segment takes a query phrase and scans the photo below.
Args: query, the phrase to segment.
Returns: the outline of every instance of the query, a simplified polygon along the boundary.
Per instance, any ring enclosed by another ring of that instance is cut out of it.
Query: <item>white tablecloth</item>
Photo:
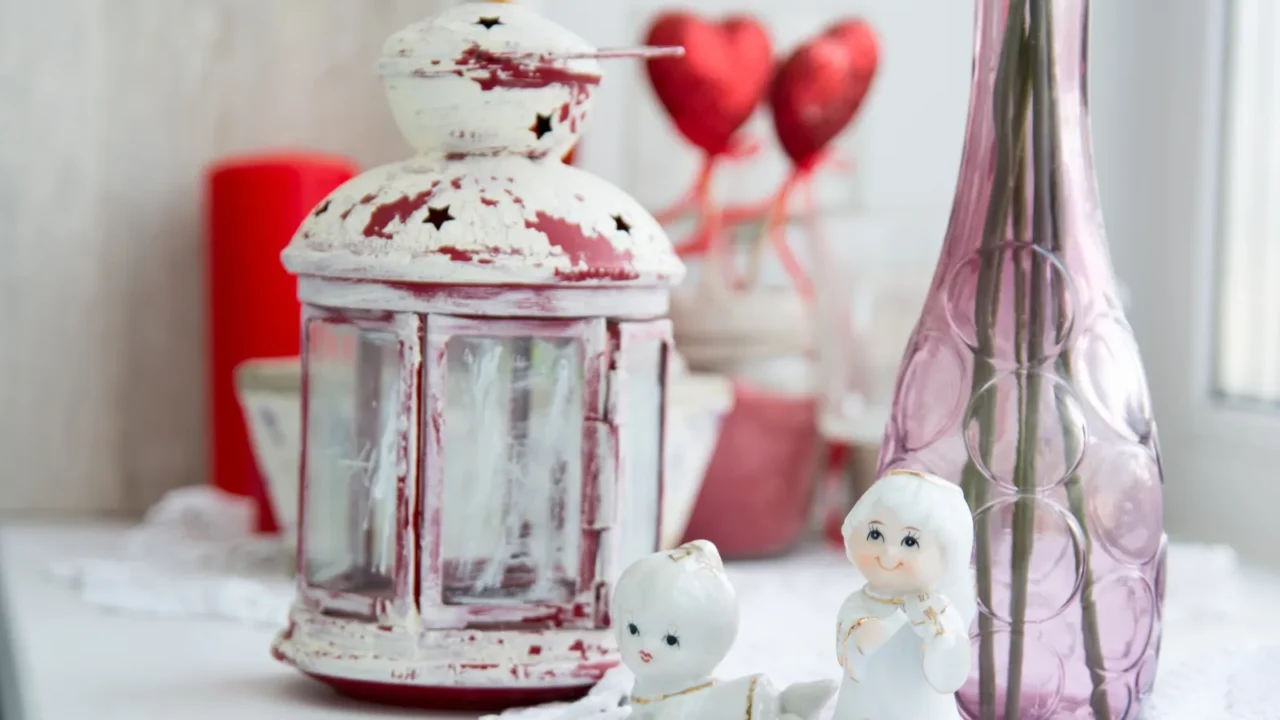
[[[51,557],[48,548],[29,547],[37,530],[16,527],[5,530],[6,554],[43,552],[67,596],[78,593],[83,613],[106,609],[146,619],[148,631],[160,635],[174,631],[165,616],[208,625],[240,624],[261,633],[263,659],[272,630],[283,625],[294,591],[279,544],[246,536],[248,509],[195,490],[176,495],[156,508],[142,527],[96,535],[91,544],[59,543],[62,555]],[[1280,577],[1240,567],[1231,549],[1174,543],[1170,549],[1161,664],[1146,717],[1158,720],[1227,720],[1280,719],[1280,626],[1270,620],[1273,608],[1280,604]],[[779,684],[834,676],[829,638],[833,613],[858,580],[840,553],[817,546],[779,560],[729,564],[729,572],[740,598],[742,628],[737,643],[718,673],[722,678],[765,671]],[[539,708],[506,714],[528,720],[572,720],[626,715],[616,704],[630,682],[625,669],[612,674],[593,696],[577,707]],[[22,594],[26,583],[50,583],[50,578],[23,575],[3,566],[9,592]],[[59,622],[57,617],[31,615],[40,609],[27,608],[26,616],[10,617],[10,626]],[[195,657],[208,649],[173,638]],[[75,529],[67,529],[66,538],[75,538]]]

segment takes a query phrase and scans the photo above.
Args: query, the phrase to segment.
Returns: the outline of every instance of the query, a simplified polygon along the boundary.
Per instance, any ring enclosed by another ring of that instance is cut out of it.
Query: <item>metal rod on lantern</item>
[[[594,50],[575,52],[485,52],[486,57],[516,60],[560,60],[593,59],[601,60],[639,58],[646,59],[667,57],[671,58],[682,57],[686,50],[680,46],[639,46],[630,48],[603,48]]]
[[[686,49],[677,46],[662,47],[611,48],[588,51],[559,53],[555,52],[541,53],[519,52],[485,52],[480,66],[484,67],[485,61],[492,65],[494,61],[509,61],[516,64],[534,65],[556,61],[629,59],[633,58],[646,59],[683,57]],[[449,76],[458,73],[456,68],[434,67],[430,69],[422,68],[413,68],[413,76],[421,78],[428,78]],[[379,67],[384,71],[404,66],[404,59],[383,60]]]
[[[685,48],[678,46],[642,46],[633,48],[602,48],[593,52],[573,53],[541,56],[559,59],[605,59],[638,58],[648,59],[665,57],[670,58],[683,57],[685,53]]]

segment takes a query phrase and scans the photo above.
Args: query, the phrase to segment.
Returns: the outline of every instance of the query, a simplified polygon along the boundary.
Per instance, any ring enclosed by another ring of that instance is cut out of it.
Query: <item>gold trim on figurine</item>
[[[870,591],[864,586],[862,592],[867,598],[875,602],[888,605],[901,606],[905,603],[903,600],[899,598],[877,596]]]
[[[922,610],[926,621],[912,623],[913,626],[918,627],[926,625],[932,625],[936,636],[943,636],[947,631],[941,620],[941,615],[946,612],[949,606],[940,611],[928,606]]]
[[[694,556],[700,568],[712,572],[719,572],[722,568],[708,555],[706,551],[695,542],[690,542],[682,545],[666,553],[666,557],[671,561],[676,563]]]
[[[748,687],[744,720],[752,720],[754,715],[754,697],[759,676],[752,676]]]
[[[653,698],[642,698],[634,696],[631,697],[631,702],[638,705],[644,705],[667,700],[672,698],[686,695],[701,691],[712,686],[715,681],[708,681],[699,685],[684,689],[676,692],[664,694]],[[754,689],[754,680],[752,686]]]

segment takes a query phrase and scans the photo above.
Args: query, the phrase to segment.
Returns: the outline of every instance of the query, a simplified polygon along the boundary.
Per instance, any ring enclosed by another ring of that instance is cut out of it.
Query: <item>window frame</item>
[[[401,407],[411,407],[418,394],[419,368],[423,322],[418,314],[350,310],[304,305],[302,309],[301,336],[303,364],[301,398],[303,447],[300,460],[299,533],[296,563],[297,587],[300,602],[307,608],[326,614],[359,618],[379,623],[400,622],[412,612],[414,601],[412,577],[416,567],[414,551],[403,539],[410,524],[416,500],[416,485],[410,480],[417,467],[418,437],[418,414],[410,413],[408,426],[401,429],[397,443],[396,514],[393,540],[396,548],[391,597],[378,597],[334,590],[309,584],[306,572],[308,529],[307,507],[311,484],[307,465],[310,418],[310,327],[315,322],[354,326],[361,331],[383,333],[396,336],[400,361],[397,404]]]
[[[1279,459],[1273,449],[1280,430],[1280,414],[1223,397],[1217,390],[1215,366],[1220,258],[1224,228],[1223,186],[1228,93],[1235,64],[1228,32],[1239,1],[1162,0],[1157,8],[1155,2],[1095,3],[1094,67],[1115,68],[1115,72],[1089,79],[1096,90],[1094,120],[1098,172],[1107,227],[1113,241],[1117,270],[1128,282],[1132,299],[1131,318],[1143,353],[1159,427],[1165,482],[1166,528],[1175,539],[1230,543],[1247,559],[1280,566],[1280,554],[1266,550],[1280,544],[1280,525],[1274,523],[1272,509],[1280,500],[1280,485],[1267,481],[1268,466]]]
[[[420,460],[421,527],[418,533],[420,548],[420,578],[417,590],[419,609],[425,626],[441,628],[477,628],[551,622],[563,628],[595,628],[597,623],[596,576],[602,528],[596,527],[601,471],[612,459],[598,458],[601,449],[587,428],[603,418],[607,389],[608,343],[605,319],[495,319],[439,314],[426,315],[426,336],[423,370],[425,385],[419,419],[422,426],[424,450]],[[567,603],[532,602],[524,603],[474,603],[454,605],[444,603],[441,549],[442,516],[451,510],[444,506],[444,424],[422,419],[445,409],[447,343],[453,336],[466,336],[516,338],[571,338],[581,343],[583,378],[583,429],[579,563],[574,597]]]
[[[625,427],[631,416],[632,384],[620,374],[630,353],[641,351],[645,344],[654,343],[661,347],[658,382],[661,393],[658,458],[656,485],[657,498],[654,533],[655,543],[650,552],[656,552],[663,544],[664,505],[667,501],[666,485],[669,471],[668,464],[667,429],[670,423],[671,405],[671,370],[674,366],[673,324],[669,319],[611,322],[611,333],[617,338],[609,384],[607,414],[611,441],[616,447],[617,467],[613,490],[616,496],[614,502],[620,504],[627,495],[629,482],[627,457],[637,449],[630,447]],[[640,558],[612,557],[608,561],[613,564],[603,570],[603,578],[614,580],[624,568],[619,566]]]

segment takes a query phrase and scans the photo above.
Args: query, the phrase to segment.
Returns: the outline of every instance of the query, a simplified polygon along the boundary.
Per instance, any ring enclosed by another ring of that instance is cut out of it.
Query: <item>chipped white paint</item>
[[[413,558],[397,558],[397,513],[399,480],[412,476],[417,456],[417,414],[411,411],[421,364],[420,339],[422,319],[411,312],[379,317],[354,317],[318,308],[304,309],[309,362],[306,381],[305,471],[298,562],[299,586],[318,585],[328,607],[372,615],[373,602],[360,588],[371,583],[395,583],[407,593],[408,583],[397,577],[398,568]],[[407,596],[398,598],[382,613],[390,618],[403,617],[413,600]],[[371,414],[372,425],[363,427],[357,410]],[[376,362],[376,375],[366,375],[373,368],[361,361],[362,354]],[[376,381],[375,396],[363,395],[369,380]]]
[[[611,631],[586,629],[531,631],[416,630],[400,627],[379,627],[365,622],[328,616],[297,606],[291,612],[290,629],[275,639],[273,653],[305,672],[326,677],[338,677],[370,682],[429,687],[482,687],[501,688],[590,684],[616,662],[617,646]]]
[[[482,601],[558,602],[576,594],[581,531],[579,524],[582,482],[583,394],[585,375],[578,342],[515,338],[471,337],[460,335],[450,338],[447,347],[445,417],[444,492],[445,514],[441,540],[446,568],[456,574],[445,602]],[[532,577],[532,584],[510,585],[511,575]]]
[[[295,274],[353,279],[448,284],[535,285],[590,284],[667,286],[681,280],[685,271],[660,225],[640,204],[618,188],[581,170],[553,160],[537,160],[517,155],[455,159],[436,154],[375,168],[338,188],[302,225],[282,259]],[[453,218],[437,226],[430,222],[432,209]]]
[[[588,464],[598,469],[614,461],[585,445],[588,412],[598,403],[600,365],[604,362],[606,328],[603,320],[540,321],[536,328],[519,320],[482,320],[433,315],[428,320],[427,411],[441,422],[432,424],[426,459],[427,485],[440,493],[424,499],[424,512],[429,518],[442,508],[437,537],[428,527],[423,542],[439,548],[439,557],[423,566],[422,612],[430,627],[472,622],[521,622],[532,616],[560,618],[555,622],[594,626],[595,561],[582,566],[584,499],[589,490]]]
[[[582,133],[590,92],[601,77],[597,60],[566,57],[594,52],[584,41],[518,4],[467,3],[399,32],[387,42],[380,65],[393,113],[418,157],[370,170],[339,188],[303,223],[282,259],[294,274],[397,282],[506,285],[558,285],[568,283],[668,286],[681,280],[685,271],[661,227],[641,205],[624,192],[593,175],[557,161]]]
[[[370,170],[331,193],[301,226],[281,259],[298,278],[306,313],[375,334],[394,327],[400,353],[337,363],[349,393],[335,393],[335,408],[313,404],[306,411],[301,569],[317,547],[333,567],[322,577],[302,575],[293,622],[275,646],[279,656],[341,688],[351,681],[421,687],[425,704],[443,701],[431,689],[586,689],[619,658],[609,640],[609,589],[617,566],[656,545],[662,459],[635,467],[651,492],[621,514],[614,484],[628,449],[615,443],[630,408],[608,402],[611,363],[625,363],[630,348],[610,346],[610,335],[626,336],[624,318],[651,320],[666,314],[669,288],[685,271],[658,223],[628,194],[558,159],[579,136],[600,70],[585,42],[518,6],[472,3],[405,29],[388,40],[380,66],[393,112],[417,157]],[[636,435],[637,452],[665,452],[661,412],[665,362],[629,363],[637,418],[652,425]],[[342,456],[324,457],[323,438],[310,431],[327,423],[338,423]],[[657,361],[670,351],[670,324],[660,321],[648,347]],[[307,379],[321,380],[319,346],[306,347]],[[327,491],[314,517],[309,499],[334,471]]]
[[[568,54],[588,55],[596,50],[587,41],[518,4],[466,3],[395,33],[385,43],[378,66],[393,115],[411,146],[423,153],[474,152],[484,154],[511,153],[541,157],[560,157],[574,145],[581,134],[593,89],[602,77],[598,60],[587,58],[563,58]],[[529,130],[537,114],[552,115],[550,131],[540,137]],[[511,66],[494,68],[495,59],[510,62]]]
[[[352,281],[315,277],[300,277],[298,281],[299,300],[310,305],[363,310],[510,318],[560,318],[605,317],[620,319],[645,319],[665,316],[669,308],[669,292],[664,288],[621,288],[590,286],[472,288],[464,286],[407,286],[385,283]]]

